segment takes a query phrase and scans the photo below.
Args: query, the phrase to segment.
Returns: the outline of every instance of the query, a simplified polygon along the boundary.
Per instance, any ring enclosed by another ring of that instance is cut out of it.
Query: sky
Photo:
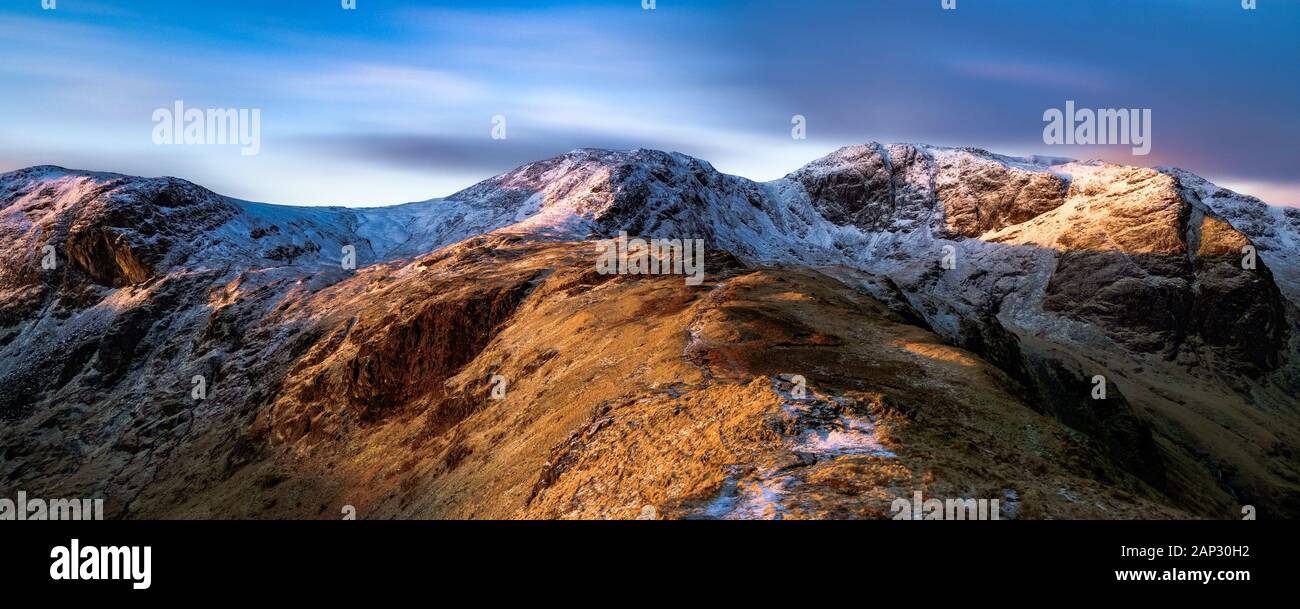
[[[722,171],[759,180],[776,179],[841,146],[872,141],[979,147],[1011,155],[1039,154],[1149,166],[1177,166],[1274,204],[1300,204],[1300,0],[1259,0],[1254,10],[1243,9],[1241,0],[958,0],[951,11],[938,0],[656,0],[648,11],[641,0],[426,1],[357,0],[353,11],[340,0],[226,0],[219,2],[56,0],[52,11],[39,0],[0,0],[0,172],[40,164],[150,176],[176,175],[235,198],[278,203],[369,206],[443,197],[484,178],[579,147],[665,149],[703,158]],[[1151,154],[1135,156],[1131,147],[1044,144],[1044,112],[1069,101],[1081,108],[1151,109]],[[259,109],[260,139],[257,155],[243,155],[239,145],[158,145],[153,113],[180,100],[188,108]],[[795,115],[806,120],[806,140],[790,136]],[[493,138],[494,118],[504,118],[505,139]]]

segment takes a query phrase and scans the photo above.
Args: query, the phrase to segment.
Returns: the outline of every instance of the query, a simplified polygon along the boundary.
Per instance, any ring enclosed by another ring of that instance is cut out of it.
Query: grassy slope
[[[903,322],[879,302],[813,270],[750,270],[712,257],[706,284],[690,288],[678,277],[601,277],[591,272],[591,244],[526,244],[487,239],[457,246],[404,268],[376,266],[299,304],[267,323],[309,323],[326,337],[293,365],[273,403],[247,423],[250,445],[267,438],[273,448],[259,449],[235,467],[212,455],[230,454],[238,443],[212,435],[166,466],[190,471],[157,479],[191,481],[183,503],[167,506],[178,489],[154,489],[155,509],[145,500],[140,515],[181,516],[338,517],[342,504],[356,505],[361,517],[634,518],[649,504],[663,517],[700,517],[732,498],[731,512],[760,517],[888,517],[890,502],[920,489],[927,497],[1019,498],[1019,518],[1147,518],[1184,516],[1158,494],[1110,463],[1087,439],[1025,405],[1014,382],[972,353],[946,346],[929,332]],[[423,312],[480,311],[481,294],[507,292],[521,285],[531,291],[443,383],[429,373],[383,380],[403,400],[362,406],[332,378],[358,369],[357,358],[405,357],[417,369],[416,358],[445,346]],[[802,433],[833,430],[841,416],[876,421],[876,439],[895,455],[809,454],[794,447]],[[814,420],[791,416],[776,391],[792,373],[806,376],[811,393],[831,414]],[[509,379],[506,400],[490,399],[492,373]],[[304,412],[312,422],[305,432],[300,423]]]

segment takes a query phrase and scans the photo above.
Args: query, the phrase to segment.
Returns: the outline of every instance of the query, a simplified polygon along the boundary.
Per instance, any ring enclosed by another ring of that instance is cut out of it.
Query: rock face
[[[232,200],[175,178],[150,179],[36,166],[0,178],[0,495],[103,496],[110,517],[331,517],[339,504],[356,504],[373,517],[636,517],[649,504],[663,517],[889,517],[890,499],[913,493],[1014,497],[1020,517],[1233,517],[1244,503],[1276,517],[1300,515],[1300,469],[1290,457],[1300,445],[1300,214],[1224,190],[1185,171],[1002,156],[979,150],[872,144],[842,149],[770,183],[721,174],[703,160],[659,151],[580,150],[519,168],[443,199],[386,208],[293,208]],[[619,234],[707,241],[706,283],[691,288],[678,276],[613,276],[596,273],[594,240]]]
[[[893,181],[888,159],[879,145],[844,148],[805,167],[790,176],[800,183],[808,194],[814,209],[823,217],[837,225],[850,225],[866,230],[880,230],[891,225],[896,208],[893,193]]]
[[[977,237],[988,232],[1025,222],[1065,204],[1069,181],[1065,176],[1025,167],[1013,162],[974,151],[966,154],[940,156],[937,181],[939,197],[943,204],[947,230],[964,237]]]
[[[899,143],[888,147],[874,145],[845,147],[804,167],[790,176],[804,188],[816,212],[836,225],[850,225],[868,231],[897,229],[901,225],[930,225],[932,231],[955,237],[974,237],[1031,219],[1064,204],[1069,184],[1068,178],[1025,163],[973,149],[933,156],[928,149]]]
[[[310,434],[318,440],[337,432],[343,414],[364,425],[380,422],[417,404],[437,417],[457,419],[461,396],[449,393],[443,384],[481,352],[536,285],[537,273],[523,272],[490,277],[442,276],[432,283],[428,267],[438,264],[428,259],[418,272],[376,280],[382,283],[368,290],[364,302],[348,301],[349,295],[329,288],[303,306],[330,307],[333,339],[319,344],[290,370],[283,383],[286,389],[265,414],[272,436],[280,442],[293,442]],[[489,254],[476,261],[456,258],[458,271],[476,263],[490,265],[496,262]]]
[[[1243,250],[1250,240],[1204,206],[1181,195],[1177,178],[1151,170],[1098,167],[1076,176],[1069,206],[1038,220],[1035,226],[997,237],[1005,242],[1030,244],[1059,250],[1056,266],[1047,285],[1043,302],[1044,310],[1098,326],[1113,340],[1138,353],[1155,353],[1173,359],[1181,353],[1211,358],[1235,371],[1258,376],[1275,368],[1286,340],[1285,301],[1265,264],[1253,269],[1242,269]]]

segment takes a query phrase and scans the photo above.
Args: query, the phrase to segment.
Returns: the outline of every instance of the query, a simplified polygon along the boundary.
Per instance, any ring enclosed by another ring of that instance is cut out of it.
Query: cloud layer
[[[1050,3],[1015,0],[960,0],[957,10],[943,11],[938,0],[865,0],[792,4],[770,0],[658,2],[656,10],[642,10],[640,2],[361,2],[350,12],[331,2],[218,2],[60,2],[57,10],[43,11],[36,0],[0,8],[0,76],[7,94],[0,97],[0,170],[44,163],[153,175],[179,175],[238,197],[289,203],[354,205],[402,202],[444,195],[502,170],[579,147],[661,147],[700,156],[724,171],[769,180],[841,145],[872,140],[977,146],[1015,154],[1045,154],[1147,165],[1176,165],[1225,183],[1257,187],[1271,203],[1300,204],[1298,165],[1300,81],[1294,77],[1300,5],[1272,3],[1245,12],[1234,2],[1190,3],[1171,0]],[[262,153],[243,158],[235,146],[157,147],[150,142],[151,112],[180,98],[191,107],[262,108]],[[1133,157],[1126,146],[1082,148],[1043,144],[1041,114],[1069,99],[1084,107],[1152,108],[1154,119],[1153,150],[1149,157]],[[808,140],[790,138],[790,119],[795,114],[808,117]],[[495,116],[506,117],[507,139],[491,139]]]

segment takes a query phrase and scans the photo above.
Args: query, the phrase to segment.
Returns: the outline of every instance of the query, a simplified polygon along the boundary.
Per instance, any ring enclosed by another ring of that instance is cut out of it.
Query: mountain
[[[582,150],[518,168],[442,199],[375,209],[285,207],[234,200],[181,180],[34,167],[0,176],[0,496],[103,497],[108,517],[337,517],[347,504],[366,517],[630,518],[648,513],[665,518],[890,518],[892,500],[914,496],[999,499],[1003,518],[1235,518],[1249,504],[1264,518],[1300,516],[1300,209],[1271,207],[1175,168],[1151,169],[906,144],[846,147],[769,183],[719,173],[705,161],[672,152]],[[673,275],[614,275],[598,273],[596,241],[620,236],[706,241],[705,281],[696,287]]]

